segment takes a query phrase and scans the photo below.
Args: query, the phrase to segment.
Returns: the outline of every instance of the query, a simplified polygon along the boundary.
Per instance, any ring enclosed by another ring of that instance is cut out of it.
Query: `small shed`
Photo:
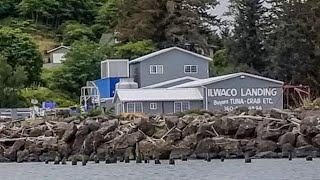
[[[246,107],[250,109],[261,110],[269,110],[273,108],[283,109],[283,82],[268,78],[247,73],[240,72],[240,73],[231,74],[190,82],[172,87],[172,89],[179,88],[202,88],[204,95],[205,99],[206,109],[212,111],[232,111],[235,109],[242,107]]]
[[[116,114],[127,113],[133,113],[156,114],[171,114],[175,113],[182,112],[192,109],[203,109],[203,95],[198,88],[188,88],[184,89],[117,89],[114,97],[113,102],[115,106]]]
[[[70,49],[70,47],[62,45],[60,46],[48,51],[47,54],[49,54],[49,62],[47,63],[60,64],[65,60],[65,55]]]

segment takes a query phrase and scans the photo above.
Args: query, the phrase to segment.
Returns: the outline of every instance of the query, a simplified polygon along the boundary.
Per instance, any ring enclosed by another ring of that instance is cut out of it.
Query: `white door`
[[[63,63],[61,62],[65,60],[64,54],[65,56],[65,53],[64,53],[53,53],[53,63],[57,63],[58,64]]]

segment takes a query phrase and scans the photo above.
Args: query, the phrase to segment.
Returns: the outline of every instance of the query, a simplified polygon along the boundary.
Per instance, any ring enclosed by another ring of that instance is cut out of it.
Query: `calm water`
[[[15,179],[28,180],[42,180],[46,179],[55,180],[66,179],[83,180],[139,180],[137,179],[152,180],[296,180],[313,180],[320,179],[320,159],[315,159],[311,162],[307,162],[303,159],[295,159],[290,162],[286,160],[253,160],[251,164],[245,164],[243,160],[227,160],[223,163],[215,159],[210,163],[202,161],[190,161],[186,162],[176,161],[176,166],[169,166],[167,161],[162,161],[162,165],[154,165],[153,161],[149,164],[136,164],[133,162],[126,164],[122,163],[107,165],[103,163],[97,164],[89,163],[83,167],[78,162],[78,166],[71,166],[69,161],[67,165],[54,165],[52,164],[46,165],[42,163],[20,164],[0,164],[0,180],[7,180]]]

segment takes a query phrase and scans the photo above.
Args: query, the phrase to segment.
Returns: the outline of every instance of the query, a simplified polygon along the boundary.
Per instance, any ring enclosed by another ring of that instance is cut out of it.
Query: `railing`
[[[0,109],[0,119],[10,119],[12,120],[23,119],[32,117],[33,113],[33,110],[29,108],[19,108],[15,109]]]

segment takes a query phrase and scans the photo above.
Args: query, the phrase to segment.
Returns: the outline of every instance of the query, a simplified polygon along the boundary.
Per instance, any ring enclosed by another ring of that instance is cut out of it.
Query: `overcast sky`
[[[228,10],[228,8],[229,0],[220,0],[220,5],[217,6],[215,10],[215,14],[216,13],[219,15],[221,15]]]

